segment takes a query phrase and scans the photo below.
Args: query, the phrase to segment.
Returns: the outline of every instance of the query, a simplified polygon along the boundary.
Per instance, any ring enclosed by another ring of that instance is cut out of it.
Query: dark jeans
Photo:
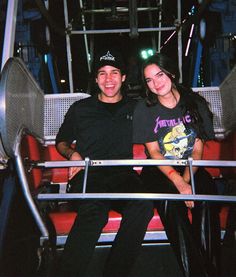
[[[168,238],[177,258],[179,264],[183,272],[184,276],[189,277],[211,276],[214,277],[219,276],[220,252],[220,232],[219,209],[216,203],[204,201],[195,201],[195,207],[191,209],[192,217],[192,222],[190,222],[188,215],[188,210],[183,201],[175,201],[165,200],[163,201],[155,201],[155,206],[158,211],[165,229]],[[176,188],[162,172],[155,167],[145,167],[142,172],[141,176],[147,187],[149,192],[162,193],[178,193]],[[197,194],[217,194],[216,187],[210,175],[210,174],[201,167],[195,174],[195,189]]]
[[[108,220],[108,214],[111,209],[119,212],[122,216],[122,221],[104,268],[104,276],[109,277],[124,277],[129,275],[135,261],[138,256],[147,226],[153,215],[153,205],[152,201],[128,200],[81,200],[77,205],[78,215],[67,239],[61,263],[62,263],[61,274],[65,276],[84,276],[94,251],[95,247],[103,228],[106,224]],[[90,173],[88,181],[88,192],[139,192],[143,190],[142,182],[136,172],[130,171],[110,171],[109,169]],[[73,181],[71,188],[72,193],[81,191],[81,183],[84,173],[80,173]]]

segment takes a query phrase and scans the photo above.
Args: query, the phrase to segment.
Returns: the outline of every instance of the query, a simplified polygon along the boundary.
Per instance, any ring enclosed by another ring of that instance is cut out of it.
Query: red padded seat
[[[57,235],[64,235],[68,234],[71,228],[76,217],[76,212],[54,212],[49,214],[49,216],[52,221],[56,231]],[[109,233],[116,232],[119,228],[121,220],[122,219],[120,214],[114,211],[110,211],[109,216],[109,220],[106,226],[104,227],[103,232],[105,233]],[[152,219],[149,223],[147,230],[150,231],[164,231],[164,228],[160,219],[159,215],[155,208],[154,212],[154,215]],[[224,230],[226,226],[226,224],[228,212],[229,207],[223,207],[220,212],[221,226],[222,230]],[[189,212],[190,221],[191,219],[191,212]]]
[[[49,214],[49,216],[52,221],[56,231],[57,235],[63,235],[68,234],[71,228],[76,217],[76,212],[53,212]],[[104,226],[103,232],[108,233],[117,232],[120,226],[120,223],[122,218],[120,214],[114,211],[110,211],[109,214],[109,220],[105,227]],[[154,215],[148,226],[148,230],[151,231],[163,231],[164,229],[159,216],[156,210],[155,209],[154,214]]]
[[[68,168],[54,168],[50,169],[50,174],[51,182],[54,183],[64,183],[68,182]],[[60,161],[67,160],[62,156],[60,155],[56,149],[55,145],[48,145],[45,150],[44,157],[45,155],[44,159],[48,161]]]
[[[215,141],[211,140],[213,141],[207,141],[205,144],[204,150],[203,153],[203,160],[220,160],[220,157],[221,145],[219,141]],[[210,173],[212,177],[219,177],[221,176],[221,172],[219,168],[213,167],[206,167],[206,170]]]

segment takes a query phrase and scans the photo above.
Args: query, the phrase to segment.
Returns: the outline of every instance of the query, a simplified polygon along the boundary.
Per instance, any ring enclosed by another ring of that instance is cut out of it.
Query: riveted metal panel
[[[222,119],[223,115],[222,102],[221,95],[219,87],[206,87],[202,88],[198,87],[200,88],[193,88],[193,92],[194,91],[198,93],[206,99],[209,104],[209,107],[213,114],[213,123],[214,129],[216,136],[217,138],[217,136],[221,138],[225,135],[225,127],[224,127]]]
[[[42,91],[21,59],[17,58],[10,58],[6,63],[3,69],[0,84],[0,129],[1,137],[6,156],[13,156],[14,152],[14,147],[17,137],[17,135],[22,128],[27,128],[32,133],[41,138],[43,138],[43,117],[44,95]]]
[[[45,140],[54,140],[62,123],[64,119],[64,117],[70,106],[76,101],[89,97],[90,95],[86,93],[68,93],[64,94],[45,95],[44,116],[44,136]]]
[[[236,66],[235,66],[230,73],[222,83],[220,86],[220,91],[222,100],[223,114],[222,120],[225,128],[227,132],[230,132],[236,130]]]

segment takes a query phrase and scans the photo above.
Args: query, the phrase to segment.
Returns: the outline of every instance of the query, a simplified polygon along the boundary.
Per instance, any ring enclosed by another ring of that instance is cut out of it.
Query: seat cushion
[[[63,235],[68,234],[71,228],[76,217],[76,212],[68,211],[63,211],[61,212],[53,212],[49,214],[49,216],[53,223],[55,227],[57,235]],[[103,232],[107,233],[112,232],[116,232],[119,228],[121,221],[121,215],[118,213],[114,211],[110,211],[109,216],[109,220],[106,226],[104,227]],[[158,213],[155,208],[154,213],[154,215],[152,219],[149,223],[147,230],[150,231],[163,231],[164,229],[160,217]],[[221,222],[221,228],[224,230],[226,226],[227,217],[229,207],[225,206],[221,208],[220,216]],[[191,214],[189,211],[190,221],[191,219]]]

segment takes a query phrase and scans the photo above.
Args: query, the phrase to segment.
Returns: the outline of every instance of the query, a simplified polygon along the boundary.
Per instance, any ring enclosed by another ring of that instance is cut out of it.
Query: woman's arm
[[[204,145],[201,139],[197,138],[196,137],[195,141],[192,154],[191,157],[195,160],[200,160],[202,159],[203,151],[203,147]],[[184,172],[183,175],[184,180],[188,183],[190,182],[190,174],[189,167],[186,167]],[[193,167],[193,175],[198,169],[198,167]]]
[[[192,190],[191,187],[177,171],[171,166],[157,166],[176,187],[180,194],[192,194]],[[155,142],[150,142],[145,144],[148,151],[152,159],[163,160],[166,158],[161,154],[158,142],[154,141]],[[186,206],[190,208],[194,208],[194,202],[192,201],[185,201]]]

